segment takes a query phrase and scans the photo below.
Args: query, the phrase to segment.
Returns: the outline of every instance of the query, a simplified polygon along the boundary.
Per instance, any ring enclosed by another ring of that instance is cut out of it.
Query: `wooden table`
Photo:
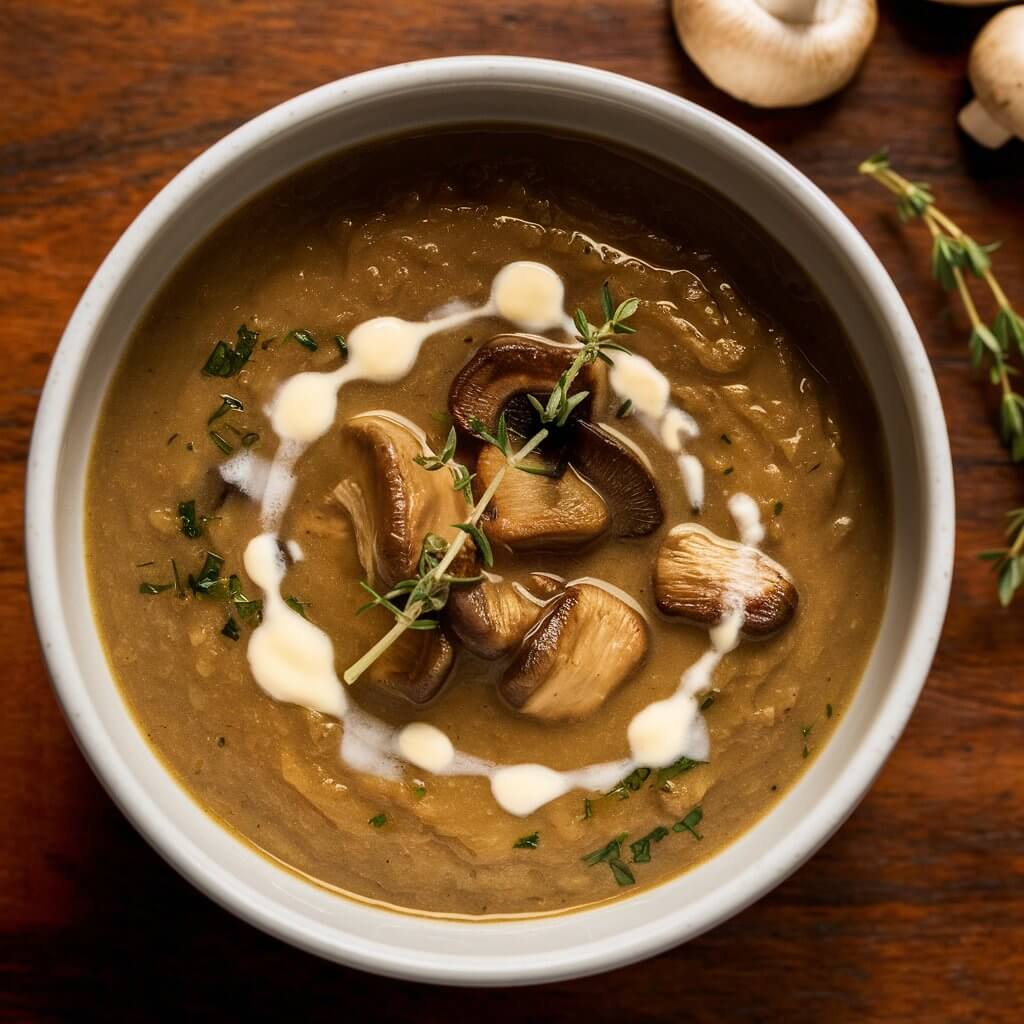
[[[920,226],[899,227],[886,197],[854,173],[859,159],[888,142],[901,169],[932,182],[945,207],[979,240],[1004,240],[998,263],[1011,294],[1024,302],[1024,146],[1017,142],[992,155],[968,145],[954,128],[954,114],[969,92],[963,72],[968,46],[987,15],[915,0],[890,3],[862,76],[840,97],[800,111],[758,113],[711,88],[677,47],[663,0],[508,0],[502,4],[458,0],[130,2],[126,0],[5,0],[0,13],[0,307],[2,311],[0,397],[0,648],[7,662],[0,694],[0,924],[2,932],[0,1015],[12,1020],[145,1019],[162,1011],[180,1018],[235,1011],[259,1018],[434,1021],[464,1014],[496,1022],[566,1019],[585,1021],[821,1020],[1020,1021],[1024,997],[1024,608],[998,610],[991,575],[975,554],[998,541],[1005,510],[1024,503],[1024,483],[996,442],[987,388],[968,372],[963,322],[927,275],[927,246]],[[597,978],[514,992],[462,993],[372,978],[288,949],[227,915],[180,880],[121,818],[80,757],[50,691],[29,616],[22,545],[23,478],[34,411],[49,361],[71,310],[103,255],[151,196],[190,159],[229,130],[281,100],[339,76],[396,61],[477,51],[571,59],[628,74],[691,98],[743,126],[794,162],[836,200],[882,256],[921,329],[942,391],[952,435],[960,513],[956,580],[944,639],[920,705],[898,749],[850,823],[812,861],[762,902],[715,931],[652,961]]]

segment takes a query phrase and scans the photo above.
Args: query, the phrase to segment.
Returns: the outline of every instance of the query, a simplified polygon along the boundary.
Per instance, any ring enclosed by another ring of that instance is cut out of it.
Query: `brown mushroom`
[[[390,585],[415,576],[424,536],[432,532],[451,540],[452,525],[466,518],[465,498],[453,489],[451,477],[446,471],[426,472],[413,460],[427,451],[421,435],[403,420],[383,413],[367,413],[349,419],[340,430],[340,459],[345,475],[333,491],[336,499],[349,513],[353,521],[359,558],[371,584]]]
[[[538,625],[527,636],[519,652],[499,683],[499,694],[513,708],[526,715],[546,720],[574,720],[591,715],[639,666],[647,655],[648,631],[641,613],[609,590],[594,583],[580,582],[569,585],[561,596],[552,601]]]
[[[513,400],[531,394],[545,401],[563,372],[570,367],[579,347],[556,344],[542,337],[524,334],[502,334],[492,338],[482,345],[456,376],[449,391],[449,411],[457,427],[466,434],[472,434],[472,422],[478,419],[493,433],[500,415]],[[570,393],[587,391],[591,394],[575,411],[575,416],[586,418],[592,408],[602,408],[607,399],[606,373],[604,364],[597,362],[584,367],[576,379]]]
[[[649,535],[662,524],[664,516],[662,505],[651,474],[641,459],[621,437],[616,437],[609,428],[580,420],[573,425],[570,460],[583,476],[593,484],[607,503],[612,519],[612,533],[620,538]]]
[[[665,537],[658,554],[654,579],[656,603],[662,612],[702,626],[711,627],[721,622],[735,604],[742,604],[744,619],[741,631],[747,637],[760,638],[778,631],[792,619],[798,603],[798,593],[792,579],[783,567],[758,549],[719,537],[700,525],[689,523],[674,527]]]
[[[479,657],[490,660],[501,658],[515,651],[542,614],[546,601],[560,591],[561,585],[557,578],[537,573],[531,575],[525,583],[502,579],[486,579],[474,586],[453,586],[445,611],[446,619],[455,635],[466,649]]]
[[[611,521],[607,506],[601,495],[570,466],[561,476],[555,477],[528,472],[515,468],[507,471],[495,494],[487,514],[481,519],[480,524],[489,540],[516,550],[557,549],[575,549],[587,545],[606,532]],[[507,461],[498,447],[487,445],[481,451],[477,461],[474,491],[478,499]]]
[[[407,630],[366,671],[364,679],[379,688],[418,705],[426,704],[439,693],[449,675],[455,661],[455,653],[451,642],[442,629],[427,630]]]

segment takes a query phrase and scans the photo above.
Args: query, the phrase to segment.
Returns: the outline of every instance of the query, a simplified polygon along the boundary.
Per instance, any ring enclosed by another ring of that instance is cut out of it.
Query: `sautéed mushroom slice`
[[[339,461],[345,475],[333,490],[336,500],[350,513],[354,527],[359,558],[370,583],[389,587],[416,574],[423,540],[430,532],[451,538],[451,525],[465,519],[466,509],[464,498],[454,490],[448,472],[426,472],[413,461],[425,453],[421,438],[400,420],[375,412],[350,418],[339,431],[340,443]]]
[[[507,472],[497,490],[488,511],[481,520],[481,526],[490,541],[517,551],[543,549],[577,549],[588,545],[607,531],[611,521],[607,506],[600,494],[570,466],[560,477],[516,470]],[[478,499],[505,463],[505,457],[497,447],[486,444],[478,457],[474,489]],[[543,468],[536,459],[532,464],[536,468]]]
[[[429,702],[440,692],[450,673],[455,661],[455,652],[451,642],[443,630],[439,628],[430,630],[406,630],[366,672],[365,678],[378,688],[419,705]]]
[[[607,589],[587,582],[569,585],[561,596],[552,601],[540,623],[528,634],[520,650],[499,683],[499,693],[510,706],[524,715],[550,721],[583,719],[597,710],[607,698],[635,672],[647,655],[649,630],[641,614]]]
[[[741,633],[749,638],[765,637],[786,626],[794,615],[798,602],[798,593],[792,579],[783,567],[758,549],[719,537],[700,525],[688,523],[674,527],[665,537],[658,554],[654,577],[656,603],[662,612],[708,628],[720,622],[735,603],[741,603],[745,614]]]
[[[500,579],[487,579],[468,587],[452,587],[446,609],[446,619],[456,637],[467,650],[479,657],[490,660],[501,658],[517,650],[527,633],[535,624],[544,610],[545,602],[559,592],[561,584],[552,577],[537,573],[531,575],[525,586],[518,582]]]

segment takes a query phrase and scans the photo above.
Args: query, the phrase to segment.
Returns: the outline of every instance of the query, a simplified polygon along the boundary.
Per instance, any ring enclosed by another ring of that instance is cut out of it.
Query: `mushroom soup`
[[[107,400],[92,455],[85,523],[93,604],[115,675],[146,737],[180,782],[208,812],[282,865],[335,890],[407,910],[472,916],[554,912],[606,900],[662,881],[720,850],[766,812],[820,750],[848,706],[873,643],[885,599],[890,538],[889,494],[877,413],[833,314],[796,265],[723,198],[660,167],[580,139],[482,129],[394,140],[337,156],[261,194],[205,240],[161,291],[135,334]]]

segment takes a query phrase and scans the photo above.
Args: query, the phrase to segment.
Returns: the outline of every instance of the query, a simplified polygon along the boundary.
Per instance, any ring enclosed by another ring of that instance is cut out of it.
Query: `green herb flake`
[[[538,848],[540,840],[539,833],[536,831],[520,838],[513,844],[513,849],[534,849]]]
[[[293,340],[309,351],[317,351],[319,346],[309,331],[302,329],[296,329],[289,332],[285,337],[285,341]]]
[[[382,812],[375,815],[368,820],[368,824],[373,827],[378,829],[384,826],[388,820],[386,814]]]
[[[220,633],[233,641],[237,641],[240,637],[238,625],[233,617],[230,615]]]
[[[216,743],[219,748],[222,748],[226,746],[226,738],[223,736],[218,736]]]
[[[723,471],[723,476],[728,476],[732,475],[734,471],[734,467],[730,466]]]
[[[183,535],[192,539],[200,538],[202,531],[201,525],[197,517],[195,499],[179,503],[177,512],[180,523],[180,530]]]
[[[581,859],[587,866],[593,866],[599,863],[606,862],[619,857],[621,845],[627,837],[628,833],[623,832],[605,846],[583,856]]]
[[[173,588],[174,583],[158,584],[144,582],[139,584],[139,593],[146,595],[155,595],[164,592]]]
[[[220,572],[223,565],[223,558],[211,552],[207,552],[204,564],[198,576],[189,575],[188,580],[189,589],[198,597],[222,597],[227,596],[227,582],[221,579]]]
[[[729,435],[725,433],[720,435],[720,438],[725,444],[730,445],[733,443]]]
[[[230,411],[236,411],[240,412],[244,411],[244,406],[241,401],[228,394],[221,394],[221,405],[211,414],[207,421],[208,426]]]
[[[652,769],[645,767],[639,767],[624,778],[611,790],[605,795],[609,796],[614,795],[621,799],[628,799],[630,793],[638,791],[650,776]]]
[[[614,878],[619,886],[629,886],[635,884],[635,878],[631,871],[621,860],[616,859],[608,862]]]
[[[223,341],[217,341],[201,372],[205,375],[225,378],[235,376],[249,360],[256,346],[259,332],[249,330],[243,323],[237,330],[237,340],[233,348]]]
[[[208,435],[210,439],[216,446],[219,450],[225,454],[231,454],[234,450],[233,446],[219,433],[215,431],[210,431]]]
[[[631,399],[626,399],[618,408],[616,412],[616,417],[622,419],[628,417],[632,413],[633,403]]]
[[[710,693],[705,698],[700,705],[700,711],[706,711],[715,703],[716,697],[716,693]]]
[[[412,792],[415,799],[420,800],[426,796],[427,790],[425,786],[421,784],[417,784],[412,787]]]
[[[287,606],[304,618],[308,618],[305,610],[308,604],[301,602],[296,596],[292,595],[284,599]]]
[[[684,756],[669,766],[659,769],[657,773],[657,781],[659,785],[663,785],[675,778],[679,775],[689,771],[703,763],[696,761]]]
[[[812,724],[801,727],[801,733],[802,737],[806,739],[811,733],[813,729],[813,722]]]
[[[699,805],[689,812],[683,819],[672,826],[673,832],[688,832],[698,841],[702,840],[702,835],[696,830],[703,818],[702,808]]]
[[[669,830],[663,826],[658,826],[642,839],[630,844],[633,863],[645,863],[651,861],[650,849],[652,843],[658,843],[669,835]]]
[[[784,506],[782,501],[776,501],[774,505],[774,516],[777,517],[782,513]]]
[[[826,718],[831,719],[833,716],[833,707],[831,703],[826,705]]]
[[[583,802],[583,819],[586,820],[593,817],[593,807],[592,802],[589,798],[585,798]]]
[[[333,340],[338,350],[340,357],[345,358],[348,353],[348,347],[345,338],[341,335],[333,335]]]

